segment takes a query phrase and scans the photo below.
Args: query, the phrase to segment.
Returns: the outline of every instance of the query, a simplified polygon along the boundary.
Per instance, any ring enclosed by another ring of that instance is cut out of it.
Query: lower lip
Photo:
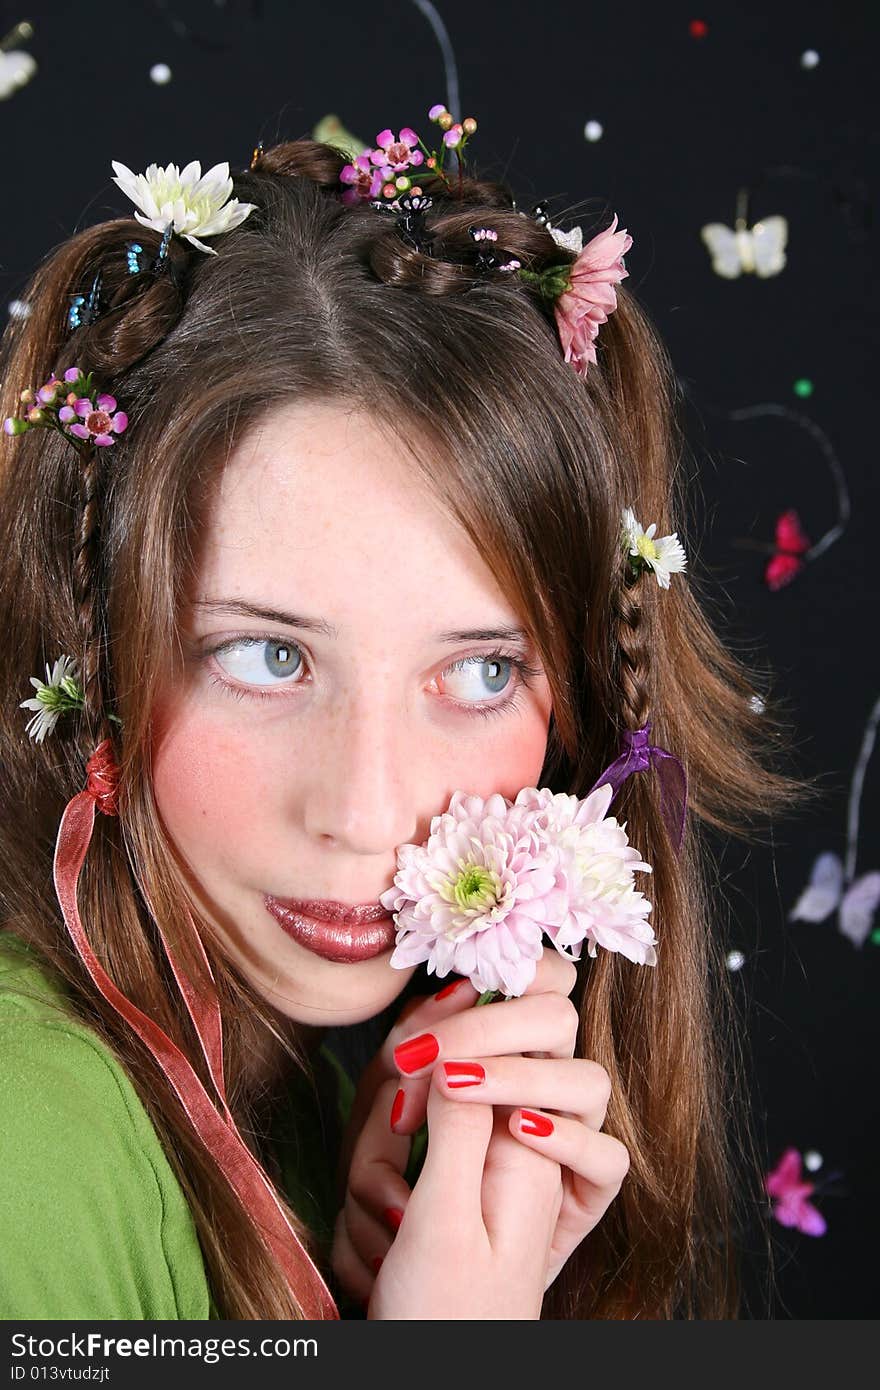
[[[267,911],[290,937],[320,957],[334,962],[354,963],[373,958],[386,952],[395,945],[396,929],[393,917],[355,927],[323,921],[287,907],[269,896],[263,896]]]

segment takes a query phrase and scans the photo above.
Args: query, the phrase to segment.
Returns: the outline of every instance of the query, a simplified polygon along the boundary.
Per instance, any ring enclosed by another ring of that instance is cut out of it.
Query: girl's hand
[[[365,1073],[356,1100],[359,1132],[350,1137],[351,1164],[344,1204],[337,1220],[332,1259],[334,1271],[351,1296],[370,1300],[370,1316],[384,1318],[539,1318],[544,1291],[619,1191],[629,1165],[628,1151],[616,1140],[600,1133],[610,1092],[607,1074],[597,1064],[572,1058],[579,1022],[568,996],[577,978],[575,967],[552,949],[543,951],[534,980],[523,997],[473,1009],[478,993],[466,980],[430,999],[413,1001]],[[408,1135],[419,1127],[427,1111],[430,1138],[424,1168],[411,1194],[403,1178],[409,1150]],[[400,1043],[429,1033],[438,1043],[410,1073]],[[521,1130],[522,1109],[552,1111],[550,1136],[536,1133],[533,1121]],[[462,1086],[464,1062],[482,1067],[486,1078],[478,1084]],[[445,1062],[457,1063],[449,1080]]]

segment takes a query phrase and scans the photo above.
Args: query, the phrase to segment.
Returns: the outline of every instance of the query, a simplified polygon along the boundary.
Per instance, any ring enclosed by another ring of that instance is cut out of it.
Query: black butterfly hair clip
[[[425,226],[425,215],[433,205],[433,198],[424,194],[410,194],[395,199],[390,203],[377,199],[371,200],[370,206],[382,212],[396,215],[396,225],[402,239],[408,244],[421,253],[429,256],[433,256],[432,239]]]
[[[103,271],[97,271],[89,295],[77,294],[72,296],[67,316],[68,329],[72,332],[95,322],[110,307],[101,294]],[[148,273],[155,276],[170,268],[167,251],[172,233],[173,224],[165,231],[156,257],[151,257],[139,242],[129,241],[125,246],[126,267],[130,276]]]
[[[72,331],[92,323],[103,313],[106,307],[101,298],[102,271],[98,271],[95,277],[88,296],[80,294],[71,297],[72,301],[68,310],[68,329]]]
[[[517,258],[503,259],[493,249],[498,239],[498,233],[491,228],[471,226],[467,229],[477,248],[475,260],[475,269],[480,272],[486,272],[497,270],[504,272],[511,272],[520,269],[521,263]]]

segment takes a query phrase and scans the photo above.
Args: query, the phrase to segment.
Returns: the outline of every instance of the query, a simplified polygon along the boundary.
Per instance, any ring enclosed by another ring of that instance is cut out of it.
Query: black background
[[[639,295],[668,342],[683,393],[699,526],[686,540],[690,565],[712,579],[717,618],[738,650],[767,669],[795,712],[798,768],[823,780],[822,802],[774,826],[757,849],[735,842],[719,846],[730,920],[728,945],[746,956],[735,976],[753,1051],[753,1107],[769,1169],[787,1146],[821,1154],[815,1201],[829,1223],[820,1239],[774,1225],[779,1271],[774,1318],[866,1318],[876,1311],[879,945],[856,946],[839,932],[836,913],[817,923],[787,919],[819,852],[845,854],[851,778],[880,694],[877,648],[876,217],[878,27],[875,6],[619,4],[615,5],[439,3],[456,62],[461,99],[457,107],[426,7],[404,0],[375,5],[191,0],[82,0],[74,6],[2,4],[3,33],[28,18],[35,33],[22,47],[39,63],[34,79],[0,103],[5,179],[0,241],[0,306],[13,301],[44,252],[82,226],[132,210],[111,180],[111,158],[141,172],[151,162],[247,165],[255,142],[305,135],[330,111],[367,143],[383,128],[411,125],[430,143],[427,108],[439,100],[480,124],[470,150],[483,171],[507,176],[521,206],[550,195],[556,212],[579,203],[584,223],[607,206],[633,237],[627,287]],[[786,267],[775,277],[717,276],[698,232],[705,222],[734,223],[738,191],[749,190],[748,223],[779,213],[790,223]],[[777,516],[793,506],[814,543],[838,520],[834,467],[845,480],[853,512],[840,537],[778,593],[762,581],[766,557],[737,540],[772,541]],[[856,875],[880,869],[880,767],[868,764],[861,800]],[[149,76],[155,63],[168,63],[172,81],[158,86]],[[584,138],[588,120],[602,123],[602,139]],[[774,408],[739,420],[735,413],[770,404]],[[801,64],[806,50],[818,52],[818,66]]]

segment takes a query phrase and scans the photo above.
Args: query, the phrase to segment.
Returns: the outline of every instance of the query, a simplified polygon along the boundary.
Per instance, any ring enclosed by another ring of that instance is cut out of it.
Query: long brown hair
[[[25,937],[66,981],[75,1011],[97,1031],[130,1073],[192,1208],[213,1292],[222,1317],[278,1319],[302,1317],[251,1221],[198,1141],[155,1060],[96,990],[71,944],[52,890],[51,857],[59,819],[100,736],[113,738],[122,789],[119,818],[99,817],[80,883],[80,910],[96,955],[119,988],[168,1033],[210,1087],[187,1013],[166,964],[156,921],[194,980],[204,985],[181,905],[193,905],[150,791],[150,720],[154,699],[180,654],[177,622],[203,509],[223,460],[249,426],[280,401],[336,397],[378,414],[413,452],[414,465],[483,555],[537,643],[552,688],[553,712],[542,785],[582,797],[619,750],[621,733],[653,719],[653,738],[685,762],[690,786],[688,833],[677,857],[659,814],[655,773],[627,780],[613,809],[654,869],[650,894],[659,946],[657,967],[641,969],[614,952],[583,959],[575,996],[583,1020],[577,1053],[603,1064],[613,1084],[605,1129],[626,1144],[632,1163],[620,1194],[545,1295],[544,1318],[738,1317],[736,1191],[758,1196],[742,1099],[740,1042],[721,951],[721,902],[701,828],[743,835],[813,791],[779,764],[785,722],[707,619],[681,474],[673,372],[658,334],[625,284],[598,340],[598,362],[581,381],[563,361],[550,307],[517,276],[477,273],[468,227],[485,220],[498,231],[498,246],[535,271],[572,257],[495,182],[465,178],[454,200],[433,189],[433,256],[405,244],[386,214],[338,201],[341,153],[307,138],[273,147],[234,180],[234,195],[258,206],[207,255],[171,238],[169,274],[129,276],[123,247],[134,238],[155,256],[161,236],[124,217],[77,233],[46,258],[23,295],[31,313],[10,323],[3,342],[3,416],[16,412],[18,391],[74,364],[91,372],[128,412],[129,429],[85,471],[73,448],[46,429],[3,441],[0,486],[0,689],[0,864],[3,922]],[[309,1063],[197,915],[221,1004],[229,1106],[258,1155],[265,1115],[246,1068],[247,1053],[270,1037],[303,1072]],[[87,706],[38,747],[27,738],[19,702],[33,674],[64,651],[80,660]],[[622,506],[684,540],[690,569],[662,593],[649,575],[626,587],[619,540]],[[102,271],[107,313],[69,334],[65,308]],[[290,1219],[311,1250],[311,1236],[294,1213]]]

